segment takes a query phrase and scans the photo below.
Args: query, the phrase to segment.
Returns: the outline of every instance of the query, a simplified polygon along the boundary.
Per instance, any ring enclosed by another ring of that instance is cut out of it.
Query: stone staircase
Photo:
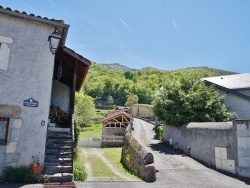
[[[73,181],[72,157],[73,157],[72,149],[73,145],[72,142],[73,140],[69,128],[58,128],[51,126],[48,127],[47,135],[46,148],[45,153],[44,170],[43,174],[44,174],[48,175],[49,181],[52,182],[69,182]]]

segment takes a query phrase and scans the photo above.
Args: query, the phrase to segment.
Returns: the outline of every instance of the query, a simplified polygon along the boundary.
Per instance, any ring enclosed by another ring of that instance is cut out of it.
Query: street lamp
[[[56,26],[55,29],[53,33],[51,33],[51,34],[48,38],[50,50],[53,55],[54,55],[57,49],[59,44],[62,37],[60,35],[57,31],[57,30]]]

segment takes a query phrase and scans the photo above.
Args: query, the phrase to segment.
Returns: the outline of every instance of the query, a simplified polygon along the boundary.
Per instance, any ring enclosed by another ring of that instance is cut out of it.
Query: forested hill
[[[201,66],[197,67],[190,67],[182,69],[172,70],[175,71],[184,71],[192,69],[197,70],[205,70],[214,74],[218,75],[223,75],[238,74],[235,72],[233,72],[219,69],[207,67],[208,66]],[[148,71],[153,70],[158,71],[156,70],[160,71],[160,70],[153,67],[147,67],[140,69],[136,69],[130,68],[124,65],[122,65],[118,63],[115,63],[111,64],[100,64],[100,65],[106,66],[114,70],[123,71],[146,71],[144,70]]]
[[[124,105],[126,101],[128,96],[132,94],[137,95],[139,99],[139,103],[143,103],[150,104],[152,101],[155,94],[164,83],[168,80],[175,79],[175,80],[186,79],[199,79],[205,77],[218,76],[223,75],[236,74],[236,73],[218,69],[206,67],[205,66],[199,67],[191,67],[183,69],[173,70],[159,70],[152,67],[148,67],[141,69],[132,69],[126,66],[118,64],[104,64],[92,63],[83,88],[84,92],[88,95],[96,99],[100,99],[110,104],[114,102],[117,105]]]

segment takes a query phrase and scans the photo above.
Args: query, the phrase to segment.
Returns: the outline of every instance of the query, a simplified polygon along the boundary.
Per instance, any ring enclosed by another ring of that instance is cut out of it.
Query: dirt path
[[[131,180],[131,179],[124,175],[115,168],[109,161],[110,160],[107,160],[104,156],[98,149],[94,149],[94,154],[100,158],[107,166],[112,172],[122,179],[127,181],[130,180]]]
[[[85,163],[85,166],[88,174],[87,181],[94,181],[95,179],[92,174],[92,170],[91,165],[87,160]],[[88,159],[89,156],[87,151],[85,150],[87,149],[82,148],[82,149],[85,159]]]
[[[86,160],[85,165],[86,169],[88,173],[87,181],[125,181],[135,181],[135,179],[132,179],[132,178],[125,175],[118,170],[103,154],[101,150],[97,148],[91,148],[85,149],[87,148],[82,148],[83,153]],[[108,177],[94,177],[93,174],[91,163],[87,160],[92,157],[90,156],[94,156],[96,157],[104,163],[107,168],[117,176],[117,178],[113,177],[112,178]],[[136,181],[138,181],[137,179]]]

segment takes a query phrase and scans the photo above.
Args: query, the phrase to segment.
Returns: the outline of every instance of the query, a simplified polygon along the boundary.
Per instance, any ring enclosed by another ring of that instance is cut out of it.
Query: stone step
[[[71,133],[69,128],[48,127],[47,136],[45,155],[44,168],[44,174],[48,175],[48,178],[50,182],[69,182],[73,181],[72,168],[72,158],[73,156],[72,151],[73,141]]]
[[[65,162],[71,162],[72,158],[70,157],[62,157],[50,156],[46,156],[45,161],[46,162],[56,163]]]
[[[47,143],[46,145],[46,149],[71,149],[72,148],[72,144],[71,143],[67,144],[66,142],[66,144],[62,143],[64,144],[51,143]]]
[[[45,174],[49,174],[64,173],[71,173],[72,171],[72,167],[71,165],[67,166],[61,165],[58,165],[54,166],[45,166],[44,173]]]
[[[55,163],[49,162],[45,162],[44,165],[47,166],[72,166],[72,162],[71,161],[65,162],[67,161],[62,161],[57,163],[53,162]]]
[[[52,132],[48,131],[47,134],[48,135],[60,135],[65,136],[63,135],[67,136],[69,136],[67,135],[71,136],[71,133],[69,132]]]
[[[62,148],[54,149],[49,149],[49,148],[45,150],[46,155],[47,153],[51,153],[52,155],[52,153],[56,154],[65,153],[72,153],[72,152],[71,148],[66,149]]]
[[[71,151],[69,152],[65,152],[59,151],[61,152],[55,151],[46,151],[46,157],[45,155],[46,158],[51,156],[61,158],[71,158],[73,156]]]
[[[68,136],[68,135],[71,136],[71,133],[69,132],[53,132],[47,131],[47,135],[55,135]]]
[[[70,139],[47,139],[47,143],[50,144],[48,143],[59,144],[64,144],[69,145],[73,143],[74,142]]]
[[[47,138],[50,139],[64,139],[68,140],[72,139],[72,136],[70,135],[66,135],[58,134],[52,133],[54,134],[47,134]]]
[[[56,127],[56,125],[57,124],[53,123],[50,122],[48,127]]]
[[[70,128],[59,128],[55,127],[51,126],[53,127],[48,127],[48,132],[65,132],[70,133]]]
[[[73,174],[71,173],[55,173],[57,174],[49,175],[48,176],[48,181],[51,182],[72,182],[73,180]]]

